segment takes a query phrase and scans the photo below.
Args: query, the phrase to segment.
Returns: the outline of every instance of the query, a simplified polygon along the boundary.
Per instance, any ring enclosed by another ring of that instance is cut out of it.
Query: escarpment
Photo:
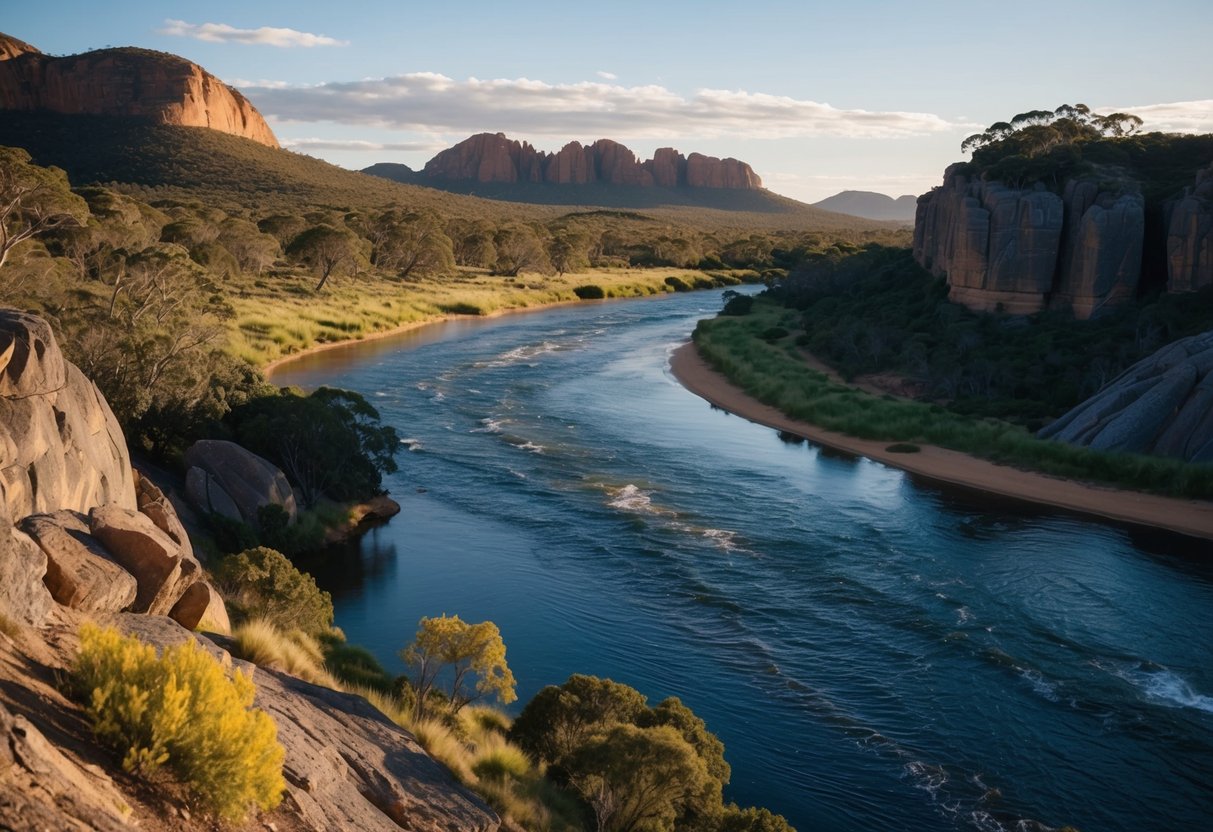
[[[967,164],[949,166],[942,185],[919,198],[914,233],[913,254],[921,266],[948,279],[951,299],[975,310],[1030,314],[1049,308],[1071,309],[1077,318],[1088,319],[1138,297],[1149,263],[1166,261],[1164,273],[1152,276],[1170,292],[1192,292],[1213,284],[1213,169],[1198,174],[1195,186],[1162,205],[1148,204],[1142,182],[1125,177],[1078,175],[1049,190],[1041,182],[1021,189],[971,174]]]
[[[175,55],[136,48],[111,48],[65,57],[48,56],[30,45],[0,33],[0,110],[43,111],[72,115],[78,114],[145,117],[161,124],[204,127],[246,138],[277,149],[278,141],[259,111],[241,94],[199,66]]]
[[[672,148],[657,149],[652,160],[640,161],[628,147],[609,139],[601,139],[588,146],[574,140],[552,154],[536,150],[530,143],[512,140],[503,134],[482,133],[471,137],[436,155],[412,181],[422,182],[474,182],[488,184],[506,184],[605,185],[646,188],[654,187],[759,190],[763,184],[748,164],[735,159],[721,159],[696,153],[685,156]]]

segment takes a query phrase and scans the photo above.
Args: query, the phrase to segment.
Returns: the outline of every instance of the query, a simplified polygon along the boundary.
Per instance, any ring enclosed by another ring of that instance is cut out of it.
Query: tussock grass
[[[313,638],[298,630],[283,632],[264,619],[252,619],[233,629],[233,653],[237,656],[259,666],[282,671],[310,682],[340,690],[340,683],[325,669],[323,650]]]

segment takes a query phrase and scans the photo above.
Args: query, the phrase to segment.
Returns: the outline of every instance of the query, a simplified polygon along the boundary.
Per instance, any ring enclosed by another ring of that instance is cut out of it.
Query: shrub
[[[334,613],[330,594],[320,590],[311,576],[300,571],[280,552],[264,547],[256,547],[225,558],[219,565],[218,576],[221,585],[238,608],[256,611],[258,615],[282,630],[298,630],[315,635],[325,632],[331,627]]]
[[[252,707],[256,688],[249,677],[238,671],[229,679],[221,664],[191,639],[158,655],[154,647],[113,630],[86,625],[81,630],[81,649],[72,676],[75,687],[84,699],[97,736],[123,755],[123,769],[148,776],[166,764],[198,797],[207,809],[226,819],[241,821],[251,809],[270,810],[279,803],[286,785],[281,772],[285,753],[277,740],[275,723],[266,713]]]
[[[686,292],[691,290],[691,286],[677,276],[670,276],[664,279],[664,283],[676,292]]]
[[[585,284],[573,288],[574,294],[580,299],[584,300],[595,299],[602,299],[606,296],[603,288],[595,284]]]
[[[489,748],[476,755],[471,766],[472,772],[481,780],[503,780],[509,777],[520,779],[526,775],[532,767],[525,753],[515,746],[503,742],[501,745]]]
[[[398,688],[396,681],[383,667],[373,654],[364,648],[356,645],[334,644],[325,651],[325,665],[332,674],[343,683],[375,690],[383,694],[393,694]]]
[[[786,328],[779,326],[772,326],[763,331],[760,336],[764,340],[770,342],[776,341],[786,337],[789,333]]]

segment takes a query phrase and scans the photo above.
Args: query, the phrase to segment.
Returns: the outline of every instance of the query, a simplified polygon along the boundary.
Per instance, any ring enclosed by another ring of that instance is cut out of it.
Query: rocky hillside
[[[1103,165],[1097,170],[1020,187],[983,174],[964,162],[947,168],[943,184],[918,199],[913,252],[921,266],[949,280],[951,299],[973,309],[1026,315],[1048,308],[1070,308],[1077,318],[1087,319],[1138,297],[1144,289],[1189,292],[1213,284],[1213,167],[1187,175],[1190,186],[1157,196],[1146,165]]]
[[[1076,407],[1041,431],[1039,436],[1102,450],[1157,454],[1199,463],[1213,462],[1213,330],[1175,342],[1132,366],[1089,399]]]
[[[247,138],[276,149],[279,143],[262,116],[244,96],[192,62],[171,54],[132,48],[104,49],[67,57],[52,57],[21,41],[0,33],[0,109],[6,110],[143,117],[162,124],[204,127]]]
[[[64,696],[62,681],[79,651],[79,625],[90,620],[114,626],[160,649],[193,638],[223,662],[254,674],[257,705],[274,719],[285,755],[286,800],[263,820],[267,829],[324,831],[338,829],[445,831],[498,829],[499,819],[482,801],[464,789],[407,734],[362,699],[236,661],[225,650],[228,622],[224,602],[210,584],[171,502],[152,482],[132,471],[126,443],[98,389],[64,358],[46,321],[11,309],[0,314],[0,829],[113,830],[211,830],[211,818],[192,815],[179,790],[159,781],[153,786],[124,772],[114,754],[98,745],[82,708]]]
[[[757,190],[762,188],[761,180],[746,163],[731,158],[723,159],[693,153],[686,157],[672,148],[659,149],[651,160],[641,162],[630,149],[610,139],[601,139],[588,146],[574,140],[555,153],[538,151],[528,143],[512,140],[501,133],[481,133],[435,155],[417,176],[419,182],[523,183],[565,185],[603,184],[628,187],[705,188]]]
[[[814,207],[826,210],[874,220],[885,220],[912,223],[916,214],[917,197],[913,195],[903,195],[895,199],[882,193],[863,191],[847,190],[810,204]]]

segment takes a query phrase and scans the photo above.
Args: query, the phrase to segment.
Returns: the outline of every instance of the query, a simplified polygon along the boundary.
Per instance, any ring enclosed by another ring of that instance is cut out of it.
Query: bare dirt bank
[[[670,364],[673,375],[684,387],[714,405],[756,423],[804,437],[814,443],[862,456],[934,481],[1114,521],[1162,529],[1213,541],[1213,503],[1165,497],[1087,484],[1000,465],[946,449],[923,444],[919,453],[897,453],[888,451],[889,443],[858,439],[790,418],[735,386],[703,360],[692,342],[675,349]]]

